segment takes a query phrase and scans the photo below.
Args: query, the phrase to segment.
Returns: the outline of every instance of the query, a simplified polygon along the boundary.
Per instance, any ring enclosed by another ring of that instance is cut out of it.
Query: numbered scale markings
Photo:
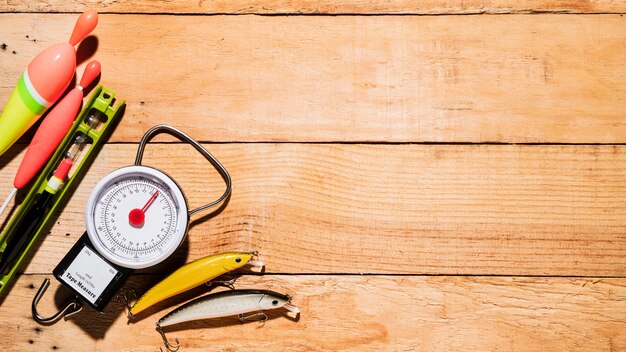
[[[90,240],[101,254],[113,263],[126,267],[137,269],[154,265],[166,258],[177,248],[184,238],[187,226],[187,211],[186,202],[180,189],[171,178],[159,171],[145,166],[130,166],[115,171],[100,181],[91,194],[86,211],[86,225]]]

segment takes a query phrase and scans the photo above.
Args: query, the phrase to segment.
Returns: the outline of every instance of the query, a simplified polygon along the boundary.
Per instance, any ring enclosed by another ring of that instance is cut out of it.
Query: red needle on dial
[[[141,209],[137,208],[131,210],[129,214],[129,221],[132,226],[137,227],[143,225],[145,218],[145,212],[158,195],[158,190],[155,191],[146,203]]]

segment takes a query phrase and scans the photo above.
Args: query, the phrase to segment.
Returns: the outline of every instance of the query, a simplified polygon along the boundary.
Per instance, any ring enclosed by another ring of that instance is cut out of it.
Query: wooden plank
[[[186,261],[226,250],[258,250],[268,264],[267,271],[275,273],[389,273],[621,276],[626,274],[626,154],[626,146],[402,145],[235,144],[219,144],[208,146],[231,172],[234,184],[233,196],[225,210],[210,220],[193,224],[187,240],[171,261],[156,270],[168,270]],[[116,144],[105,147],[28,268],[28,273],[48,273],[57,264],[84,229],[84,209],[89,192],[98,180],[111,170],[134,162],[136,144]],[[145,161],[164,170],[180,181],[192,207],[217,197],[223,190],[221,180],[200,157],[193,155],[191,147],[173,144],[156,144],[148,147]],[[0,184],[8,185],[18,164],[15,159],[0,171]]]
[[[469,16],[370,16],[214,16],[102,15],[97,32],[97,57],[103,64],[103,83],[129,101],[128,111],[112,140],[136,142],[147,128],[159,122],[180,125],[204,141],[276,141],[507,142],[626,143],[624,112],[626,89],[626,25],[621,15]],[[67,38],[76,16],[72,14],[0,14],[4,30],[1,41],[8,46],[0,52],[0,101],[5,101],[27,62],[42,48]]]
[[[209,348],[219,351],[251,350],[302,351],[355,351],[372,350],[423,351],[444,350],[448,351],[489,350],[542,351],[618,351],[626,348],[626,283],[625,279],[520,278],[448,277],[270,276],[241,278],[237,283],[239,288],[265,288],[292,294],[294,303],[301,306],[302,312],[297,322],[281,311],[273,312],[263,327],[255,323],[240,324],[234,317],[183,324],[167,332],[169,337],[179,339],[183,351],[205,351]],[[172,308],[160,306],[138,322],[128,324],[121,304],[114,302],[103,316],[88,309],[53,326],[39,326],[31,319],[30,304],[33,296],[43,279],[42,275],[22,276],[0,309],[0,327],[11,339],[12,347],[19,351],[71,350],[110,351],[154,351],[163,342],[154,328],[155,321]],[[67,296],[65,289],[59,288],[55,281],[39,307],[43,315],[56,311],[53,301],[62,303]],[[129,286],[146,288],[155,277],[135,276]]]
[[[430,15],[453,14],[499,14],[522,13],[626,13],[626,3],[618,0],[589,0],[585,1],[567,0],[539,0],[522,2],[507,0],[397,0],[373,1],[357,0],[344,1],[328,0],[301,0],[297,1],[257,0],[250,1],[236,0],[199,1],[186,0],[173,2],[164,0],[139,0],[130,2],[114,1],[76,0],[72,1],[52,0],[36,0],[32,1],[14,0],[0,1],[0,12],[79,12],[86,8],[93,8],[101,12],[128,13],[176,13],[213,14],[382,14],[423,14]]]

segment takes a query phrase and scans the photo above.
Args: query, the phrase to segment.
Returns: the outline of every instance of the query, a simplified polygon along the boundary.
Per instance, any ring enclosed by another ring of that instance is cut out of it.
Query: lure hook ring
[[[189,215],[191,216],[199,212],[213,207],[223,202],[231,194],[232,184],[230,175],[221,162],[199,143],[183,132],[169,125],[156,125],[147,131],[142,138],[139,144],[135,162],[135,166],[140,166],[145,148],[146,145],[151,138],[156,135],[162,133],[167,133],[177,138],[181,141],[186,142],[189,144],[208,160],[218,172],[226,184],[226,188],[223,194],[218,199],[214,201],[191,210],[189,210]]]
[[[81,311],[82,309],[82,303],[75,297],[69,300],[62,309],[53,315],[47,318],[43,317],[39,314],[37,310],[37,306],[40,300],[49,286],[50,285],[50,281],[47,277],[43,282],[36,294],[32,302],[31,310],[33,319],[40,324],[45,325],[49,325],[53,324],[62,318],[66,318]]]

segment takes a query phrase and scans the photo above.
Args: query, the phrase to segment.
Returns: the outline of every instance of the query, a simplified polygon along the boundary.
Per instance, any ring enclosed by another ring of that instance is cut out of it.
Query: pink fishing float
[[[27,185],[52,155],[67,133],[70,129],[78,114],[83,100],[84,88],[90,85],[99,75],[101,71],[101,64],[97,61],[92,61],[86,67],[79,84],[66,95],[63,98],[49,113],[43,120],[31,142],[24,156],[14,179],[14,187],[0,209],[0,215],[2,214],[19,189]],[[72,166],[72,159],[68,161]]]
[[[47,109],[57,101],[70,84],[76,68],[76,51],[75,46],[91,33],[96,26],[98,20],[97,11],[86,11],[78,19],[68,43],[57,44],[43,51],[34,58],[21,76],[0,117],[0,156],[12,145],[45,113]]]
[[[79,111],[83,98],[83,89],[91,84],[101,71],[101,64],[97,61],[92,61],[86,67],[81,80],[79,84],[66,95],[50,112],[45,118],[37,131],[30,144],[14,180],[14,187],[19,189],[23,187],[33,178],[54,152],[67,133],[75,119]]]

